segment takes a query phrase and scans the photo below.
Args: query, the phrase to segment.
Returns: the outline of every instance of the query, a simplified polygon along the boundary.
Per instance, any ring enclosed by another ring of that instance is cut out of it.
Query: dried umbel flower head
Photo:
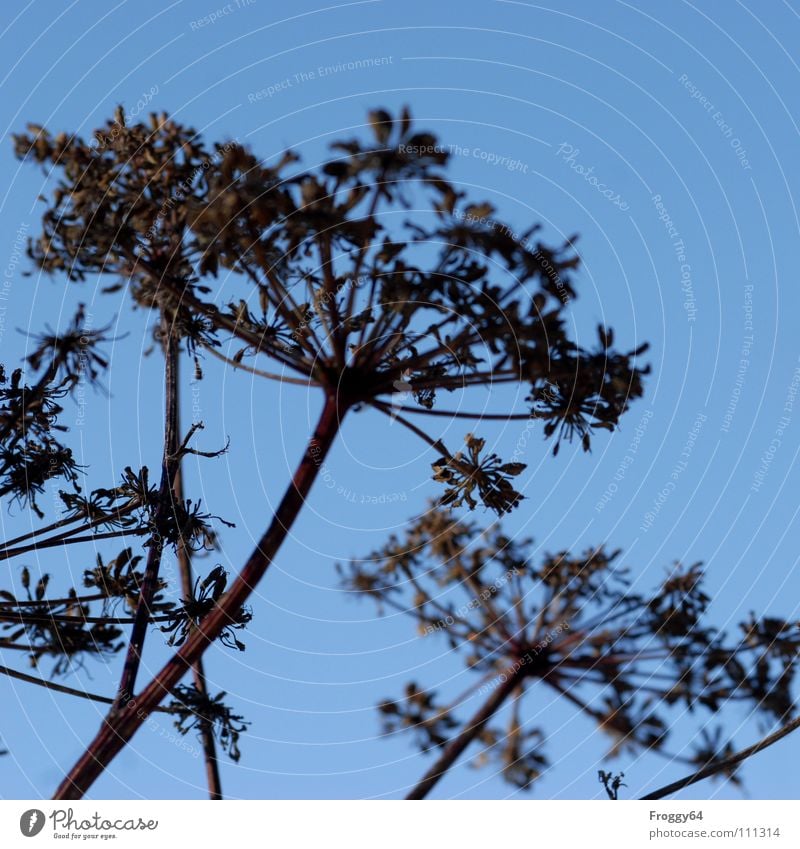
[[[212,698],[195,686],[181,685],[174,692],[175,697],[169,705],[169,710],[176,715],[175,725],[181,734],[185,735],[191,730],[202,729],[204,725],[210,729],[234,762],[238,762],[242,754],[238,745],[240,736],[250,723],[240,715],[235,713],[224,701],[226,693],[222,691]]]
[[[669,753],[671,706],[706,714],[691,763],[705,765],[724,760],[734,749],[710,721],[727,703],[742,702],[761,717],[786,723],[796,711],[792,692],[800,648],[800,625],[775,617],[751,618],[739,626],[740,635],[727,636],[707,624],[708,597],[700,564],[674,567],[651,595],[632,591],[628,572],[615,565],[620,553],[600,548],[575,556],[566,551],[536,556],[542,563],[534,566],[532,541],[510,539],[496,523],[486,531],[440,507],[433,507],[382,548],[340,569],[344,590],[369,597],[414,619],[420,636],[444,639],[476,677],[473,685],[453,702],[443,702],[437,693],[412,681],[401,700],[385,700],[379,706],[385,733],[410,729],[422,751],[442,749],[441,761],[429,773],[437,776],[454,761],[450,753],[476,740],[483,747],[477,765],[499,758],[503,775],[517,787],[530,787],[546,763],[543,747],[547,731],[525,722],[523,697],[536,686],[548,687],[592,720],[612,739],[611,755],[654,750],[675,760],[687,760]],[[463,703],[476,692],[487,701],[472,720],[462,717]],[[489,725],[507,701],[506,727]]]
[[[76,281],[98,272],[122,279],[138,304],[162,310],[193,352],[220,346],[222,336],[232,334],[243,342],[234,362],[260,354],[274,359],[284,370],[279,379],[303,380],[336,396],[340,412],[368,405],[408,424],[391,403],[399,381],[415,403],[401,412],[429,414],[445,394],[477,386],[528,383],[528,407],[508,415],[542,419],[546,436],[579,441],[587,451],[595,429],[613,429],[631,400],[642,395],[642,346],[623,354],[612,349],[613,332],[600,327],[598,346],[590,349],[569,339],[563,313],[576,293],[572,278],[579,261],[571,239],[556,247],[539,242],[537,224],[520,233],[498,219],[490,203],[470,201],[443,174],[449,156],[433,134],[417,131],[407,109],[397,117],[378,109],[368,116],[374,139],[334,142],[331,159],[318,169],[302,170],[291,152],[267,166],[236,141],[207,148],[194,130],[163,115],[152,115],[149,123],[126,124],[121,113],[92,139],[52,135],[37,125],[15,138],[17,154],[51,166],[62,176],[45,216],[42,237],[30,244],[30,254],[46,272],[65,272]],[[483,441],[469,436],[466,455],[450,453],[438,439],[416,430],[444,455],[434,464],[436,479],[446,484],[445,503],[483,504],[500,514],[514,508],[522,498],[509,481],[523,466],[479,456]],[[219,308],[212,280],[224,271],[241,278],[242,296]],[[413,220],[390,213],[413,203]]]

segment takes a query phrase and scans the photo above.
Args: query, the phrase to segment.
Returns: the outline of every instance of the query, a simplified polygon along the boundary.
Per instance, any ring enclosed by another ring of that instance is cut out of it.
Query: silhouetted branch
[[[213,728],[209,720],[201,716],[198,720],[201,744],[203,749],[207,783],[210,800],[221,800],[223,795]],[[183,598],[191,597],[194,581],[192,570],[191,554],[185,540],[180,540],[177,549],[177,555]],[[192,663],[192,671],[195,687],[200,694],[207,698],[208,694],[202,656],[200,656]],[[183,483],[183,457],[180,456],[173,486],[177,502],[182,503],[184,498]],[[176,426],[180,430],[180,383],[176,380]],[[179,370],[180,360],[175,363],[176,370]]]
[[[170,693],[194,662],[235,618],[264,575],[298,515],[339,429],[343,411],[332,394],[326,400],[318,424],[290,483],[269,526],[232,585],[212,611],[191,634],[180,649],[136,698],[136,710],[121,709],[112,713],[106,720],[95,738],[65,778],[54,795],[55,799],[80,799],[110,762],[127,743],[157,705]]]
[[[100,703],[112,705],[115,699],[91,693],[31,675],[0,665],[0,674],[19,680],[34,684],[56,692],[75,696]],[[174,713],[174,711],[168,708],[159,707],[154,710],[163,713]]]
[[[406,796],[406,800],[419,800],[424,799],[496,713],[518,685],[524,673],[517,671],[505,675],[484,704],[464,726],[459,734],[451,742],[446,745],[442,754],[414,788]]]
[[[177,366],[179,354],[179,340],[170,320],[163,312],[159,321],[165,362],[164,374],[165,400],[163,454],[158,504],[152,519],[151,535],[145,571],[120,683],[116,709],[133,697],[136,680],[148,624],[151,619],[151,604],[158,586],[158,575],[165,541],[163,537],[170,517],[174,513],[176,501],[173,485],[178,466],[180,441],[177,426],[178,406],[177,383]]]
[[[740,751],[733,755],[711,763],[692,774],[641,797],[640,800],[654,800],[664,798],[704,779],[730,769],[767,748],[800,728],[800,716],[780,729],[767,736],[757,743]]]

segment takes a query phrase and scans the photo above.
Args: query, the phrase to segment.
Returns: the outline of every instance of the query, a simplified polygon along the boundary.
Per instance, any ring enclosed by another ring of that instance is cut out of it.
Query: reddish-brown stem
[[[234,582],[212,611],[193,632],[181,648],[167,663],[141,693],[120,709],[111,711],[97,735],[57,789],[53,799],[80,799],[119,751],[124,748],[155,707],[170,693],[191,665],[235,618],[266,572],[299,513],[339,429],[341,418],[345,411],[334,395],[329,394],[314,433],[270,524]]]
[[[488,699],[466,724],[460,733],[446,745],[442,754],[439,758],[407,796],[407,800],[419,800],[424,799],[491,719],[518,686],[526,671],[523,666],[517,670],[505,675],[505,680],[501,680]]]

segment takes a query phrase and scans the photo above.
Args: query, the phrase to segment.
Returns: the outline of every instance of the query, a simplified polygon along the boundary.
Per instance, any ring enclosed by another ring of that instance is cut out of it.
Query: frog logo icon
[[[22,834],[27,837],[33,837],[39,834],[42,830],[45,824],[45,815],[41,810],[35,809],[31,809],[24,812],[20,818],[20,829]]]

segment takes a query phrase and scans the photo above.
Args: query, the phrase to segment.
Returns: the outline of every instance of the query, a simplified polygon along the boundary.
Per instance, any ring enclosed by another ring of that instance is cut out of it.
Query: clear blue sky
[[[547,549],[619,546],[643,587],[656,583],[673,561],[706,562],[718,626],[730,625],[753,609],[797,617],[800,405],[777,437],[800,351],[797,284],[800,3],[636,2],[360,2],[348,3],[188,2],[4,3],[0,212],[0,265],[12,272],[3,291],[0,351],[9,364],[25,351],[24,330],[67,321],[79,299],[86,302],[97,325],[120,318],[109,397],[88,393],[84,423],[73,422],[72,441],[93,486],[108,485],[126,465],[158,465],[160,426],[147,415],[158,359],[141,356],[150,343],[150,317],[99,293],[99,285],[22,277],[13,265],[16,231],[38,232],[43,174],[13,160],[9,135],[31,121],[86,134],[122,104],[129,113],[167,110],[214,141],[236,138],[267,159],[292,145],[309,165],[324,159],[327,141],[361,126],[368,108],[410,105],[418,122],[466,152],[452,157],[452,178],[521,227],[540,220],[552,242],[578,231],[583,264],[573,316],[579,337],[604,320],[616,328],[620,347],[650,340],[653,374],[618,434],[597,439],[592,455],[566,449],[554,460],[537,432],[522,443],[520,422],[480,430],[507,457],[521,443],[526,500],[508,524]],[[460,664],[441,644],[419,639],[403,617],[376,619],[374,609],[336,593],[334,562],[367,552],[436,493],[423,445],[374,414],[352,415],[328,463],[337,487],[319,485],[258,594],[244,655],[217,646],[206,656],[212,683],[252,722],[239,764],[222,767],[225,793],[246,798],[399,796],[428,766],[406,739],[380,740],[375,702],[398,695],[409,678],[454,693],[466,686]],[[238,528],[224,533],[218,561],[235,571],[260,535],[299,455],[320,399],[298,388],[279,389],[207,363],[207,376],[183,410],[205,420],[204,448],[233,441],[228,457],[192,468],[189,487]],[[3,740],[12,753],[0,760],[0,796],[46,797],[98,727],[100,714],[91,704],[0,678]],[[167,742],[156,724],[143,728],[94,789],[94,796],[193,798],[204,794],[202,762]],[[529,697],[529,717],[548,731],[548,753],[557,766],[537,784],[533,798],[587,798],[601,794],[595,774],[607,741],[567,706],[538,691]],[[749,792],[763,798],[796,798],[799,737],[758,756],[745,769]],[[490,773],[460,764],[436,789],[437,796],[505,798],[512,789]],[[681,776],[684,768],[646,757],[614,762],[626,774],[630,795]],[[53,585],[67,587],[95,557],[73,548],[29,563],[53,573]],[[612,497],[598,509],[642,417],[652,411],[644,438]],[[70,680],[111,694],[119,669],[92,664]],[[729,722],[741,746],[758,739],[759,729],[733,707]],[[383,505],[352,503],[336,493],[340,486],[365,496],[399,493],[407,500]],[[689,460],[657,511],[653,506],[695,428]],[[148,638],[147,668],[156,670],[166,655],[159,632]],[[0,521],[3,537],[30,519],[4,510]],[[704,783],[696,794],[738,798],[736,790]],[[442,430],[455,445],[465,430],[457,423]],[[694,724],[680,722],[679,740],[689,743]]]

